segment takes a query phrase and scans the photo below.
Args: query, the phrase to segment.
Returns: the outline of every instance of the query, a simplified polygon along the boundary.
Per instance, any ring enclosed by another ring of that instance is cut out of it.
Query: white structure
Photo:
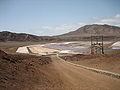
[[[24,47],[19,47],[16,52],[21,53],[29,53],[29,52],[26,46]]]
[[[119,41],[117,43],[116,41],[113,45],[112,43],[112,49],[120,49],[120,41]]]

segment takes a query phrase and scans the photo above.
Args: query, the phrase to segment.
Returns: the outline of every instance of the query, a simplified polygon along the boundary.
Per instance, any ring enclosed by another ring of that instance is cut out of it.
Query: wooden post
[[[103,35],[102,38],[102,54],[104,54],[103,42]]]
[[[92,37],[91,35],[91,54],[93,54],[93,49],[92,51],[93,48],[92,41]]]

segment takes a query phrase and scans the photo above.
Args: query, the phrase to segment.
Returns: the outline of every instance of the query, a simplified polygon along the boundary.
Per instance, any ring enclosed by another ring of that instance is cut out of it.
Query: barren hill
[[[103,35],[105,40],[120,40],[120,27],[113,26],[107,25],[100,25],[95,24],[91,25],[87,25],[80,28],[75,31],[70,32],[62,35],[54,36],[37,36],[29,34],[21,33],[14,33],[6,31],[0,32],[0,41],[66,41],[81,40],[90,40],[90,36],[93,35]]]
[[[87,25],[80,28],[75,31],[70,32],[62,35],[65,36],[63,35],[68,36],[77,36],[77,35],[81,36],[85,36],[98,35],[111,36],[120,36],[120,27],[112,26],[108,25],[104,24],[106,25],[100,25],[94,24],[92,25]]]
[[[120,40],[120,27],[112,26],[108,25],[104,24],[106,25],[100,25],[95,24],[91,25],[86,25],[74,31],[58,36],[63,39],[64,38],[67,40],[90,40],[90,36],[93,35],[93,36],[98,35],[103,35],[105,40]]]

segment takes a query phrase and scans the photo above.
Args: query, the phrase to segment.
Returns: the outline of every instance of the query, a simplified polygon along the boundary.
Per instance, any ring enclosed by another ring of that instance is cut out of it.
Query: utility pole
[[[104,54],[103,42],[103,34],[102,37],[102,54]]]
[[[91,54],[93,54],[93,50],[92,47],[93,49],[92,40],[92,35],[91,37]]]

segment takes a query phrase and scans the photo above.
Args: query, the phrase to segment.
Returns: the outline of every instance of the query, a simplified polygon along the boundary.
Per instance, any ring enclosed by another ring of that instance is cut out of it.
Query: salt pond
[[[46,44],[42,47],[48,48],[57,49],[61,50],[60,53],[69,53],[76,54],[85,53],[89,53],[90,51],[90,47],[89,49],[90,45],[87,43],[89,42],[84,42],[84,45],[79,45],[81,46],[77,45],[72,45],[73,44],[81,44],[79,43],[83,44],[83,42],[77,42],[79,41],[75,42],[70,42],[56,43],[52,43]],[[71,44],[71,45],[70,45],[70,44]]]

